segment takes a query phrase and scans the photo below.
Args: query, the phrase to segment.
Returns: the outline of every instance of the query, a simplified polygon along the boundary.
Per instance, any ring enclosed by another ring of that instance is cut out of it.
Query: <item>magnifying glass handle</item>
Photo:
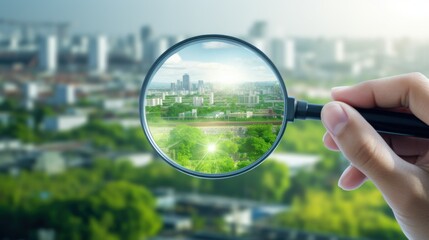
[[[378,132],[399,135],[411,136],[425,138],[429,138],[429,125],[428,125],[413,115],[412,114],[395,112],[377,109],[373,109],[355,108]],[[311,119],[320,120],[320,116],[323,105],[314,104],[310,104],[304,101],[295,101],[294,107],[295,113],[293,114],[296,119]]]

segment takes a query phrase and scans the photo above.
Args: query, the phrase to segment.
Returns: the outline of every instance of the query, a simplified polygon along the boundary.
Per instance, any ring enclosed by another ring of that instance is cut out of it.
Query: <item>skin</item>
[[[327,131],[323,139],[325,146],[334,151],[341,151],[350,162],[350,166],[343,172],[338,184],[343,190],[353,190],[358,188],[367,180],[371,180],[381,192],[384,198],[392,210],[405,235],[410,239],[429,239],[429,140],[403,136],[383,135],[378,134],[352,106],[366,108],[386,108],[395,111],[403,111],[410,112],[429,125],[429,80],[423,75],[419,73],[411,73],[402,75],[368,81],[349,87],[341,87],[332,89],[332,97],[334,101],[325,105],[322,111],[322,121]]]

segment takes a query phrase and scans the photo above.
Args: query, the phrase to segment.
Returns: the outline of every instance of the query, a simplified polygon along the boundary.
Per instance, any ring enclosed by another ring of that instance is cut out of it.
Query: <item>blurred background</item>
[[[273,239],[335,240],[340,239],[405,239],[392,213],[375,187],[369,181],[358,191],[346,192],[337,188],[337,181],[347,162],[340,154],[327,151],[322,144],[323,127],[320,122],[307,121],[290,124],[276,151],[259,167],[246,174],[226,180],[201,180],[179,173],[159,159],[148,143],[139,125],[138,104],[139,91],[147,70],[157,57],[170,46],[188,37],[208,33],[227,34],[242,38],[252,43],[268,55],[280,70],[287,85],[289,95],[317,103],[330,101],[330,89],[335,86],[354,84],[364,80],[414,71],[429,74],[429,56],[428,3],[422,0],[394,1],[291,0],[245,1],[110,0],[83,0],[67,1],[40,0],[36,1],[0,1],[0,239]]]

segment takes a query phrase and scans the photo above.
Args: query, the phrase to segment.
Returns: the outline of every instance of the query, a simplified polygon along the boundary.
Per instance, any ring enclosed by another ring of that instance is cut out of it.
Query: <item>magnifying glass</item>
[[[167,163],[180,171],[195,177],[214,179],[232,177],[248,171],[256,167],[274,151],[284,133],[287,123],[299,119],[304,120],[309,119],[320,120],[320,115],[323,105],[311,104],[288,96],[285,84],[279,72],[267,56],[254,46],[240,39],[223,35],[202,35],[185,40],[170,48],[157,59],[145,77],[140,94],[140,116],[142,127],[152,146]],[[356,109],[378,132],[429,138],[429,126],[411,114],[392,112],[376,109]]]

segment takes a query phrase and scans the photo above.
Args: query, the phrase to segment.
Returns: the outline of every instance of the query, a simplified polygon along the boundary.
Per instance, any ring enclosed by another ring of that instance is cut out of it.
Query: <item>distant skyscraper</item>
[[[103,73],[107,70],[108,66],[108,45],[107,38],[104,36],[99,36],[92,38],[89,45],[89,70],[95,73]]]
[[[252,93],[248,93],[250,94],[239,95],[238,98],[238,104],[248,105],[252,105],[259,104],[259,95],[254,94]]]
[[[162,106],[163,104],[163,102],[162,98],[153,98],[151,99],[146,99],[146,106]]]
[[[198,86],[197,91],[198,89],[199,94],[204,94],[205,91],[204,82],[203,80],[199,80],[198,82]]]
[[[176,87],[177,91],[179,91],[183,90],[183,84],[181,80],[177,80]]]
[[[345,54],[344,43],[342,40],[336,40],[334,44],[336,45],[334,47],[335,61],[338,63],[344,62],[345,58]]]
[[[212,91],[209,95],[209,103],[210,105],[214,104],[214,94]]]
[[[54,100],[54,104],[59,105],[69,105],[74,104],[76,100],[75,97],[75,89],[73,85],[63,84],[58,84],[55,89]]]
[[[155,42],[155,44],[153,48],[154,52],[154,60],[160,56],[163,53],[170,47],[170,42],[168,38],[169,37],[159,37]]]
[[[132,56],[134,60],[139,62],[142,61],[143,57],[143,47],[142,40],[136,35],[132,35],[129,37],[129,41],[132,51]]]
[[[257,48],[267,55],[270,55],[269,41],[266,40],[268,39],[262,38],[252,38],[248,41],[252,44]]]
[[[258,21],[253,24],[249,31],[249,35],[254,38],[262,38],[266,37],[266,36],[268,32],[267,27],[267,23],[264,21]]]
[[[154,52],[153,47],[154,49],[154,44],[152,40],[152,30],[150,26],[143,26],[140,31],[140,36],[142,44],[143,60],[143,66],[145,69],[149,69],[153,62],[155,57],[154,56]]]
[[[292,40],[289,39],[285,41],[285,56],[286,54],[285,61],[285,68],[289,70],[294,70],[296,65],[295,45],[295,42]]]
[[[185,91],[189,91],[191,90],[190,77],[188,74],[184,74],[182,78],[183,82],[183,88]]]
[[[295,67],[295,49],[293,40],[277,38],[271,41],[270,56],[272,60],[275,64],[281,68],[289,70],[293,70]]]
[[[22,88],[23,96],[22,104],[24,108],[30,111],[34,109],[34,101],[37,99],[38,95],[38,88],[36,84],[34,83],[28,82],[24,84]]]
[[[14,51],[18,50],[19,46],[19,43],[20,39],[18,35],[12,35],[9,40],[9,49],[13,51]]]
[[[37,98],[38,94],[38,88],[36,84],[31,82],[28,82],[24,84],[22,88],[24,98],[33,100]]]
[[[45,36],[40,39],[39,46],[38,58],[39,64],[39,68],[44,71],[53,72],[56,70],[57,66],[57,40],[55,36]]]
[[[176,91],[176,83],[171,83],[170,89],[172,92]]]
[[[203,105],[204,99],[203,97],[193,97],[193,106],[201,106]]]
[[[199,80],[198,83],[198,88],[204,88],[204,81],[203,80]]]

